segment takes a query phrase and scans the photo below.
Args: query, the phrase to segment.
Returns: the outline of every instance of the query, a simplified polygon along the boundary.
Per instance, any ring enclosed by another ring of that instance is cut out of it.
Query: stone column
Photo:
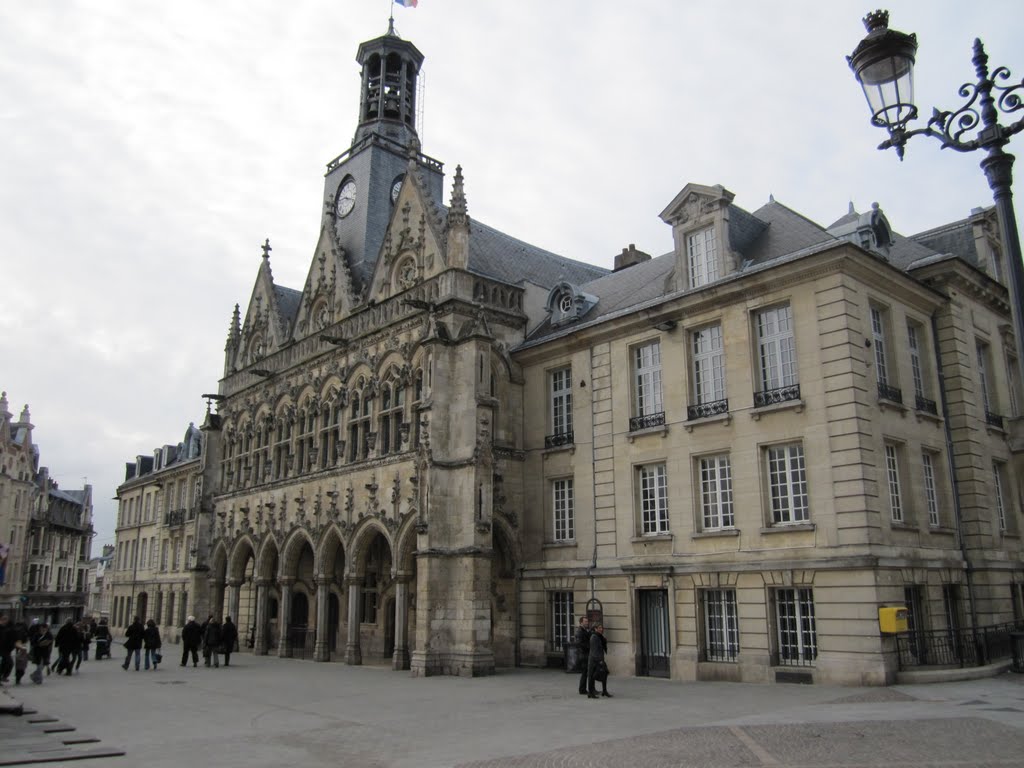
[[[267,620],[268,596],[270,580],[266,579],[257,579],[254,586],[257,590],[256,601],[256,629],[253,653],[257,655],[267,655],[268,650],[267,635]]]
[[[210,604],[206,613],[220,616],[223,604],[224,589],[224,585],[215,578],[208,579],[208,591],[210,598]],[[197,612],[197,620],[205,621],[207,617],[200,612]]]
[[[230,579],[228,582],[228,603],[227,616],[230,616],[237,623],[239,617],[240,595],[240,587],[242,583],[242,579]],[[224,617],[221,617],[222,624]]]
[[[320,575],[316,579],[317,592],[316,597],[316,633],[314,649],[314,661],[330,661],[328,625],[328,605],[330,590],[330,580],[325,576]]]
[[[392,665],[393,670],[410,670],[410,657],[408,645],[408,588],[410,576],[404,575],[398,577],[396,581],[395,614],[395,646]]]
[[[362,580],[357,577],[350,577],[344,579],[348,589],[348,617],[347,638],[345,654],[345,663],[351,665],[361,665],[360,632],[360,603]]]
[[[291,657],[291,646],[289,634],[289,627],[291,619],[291,608],[292,586],[294,579],[280,579],[281,598],[279,610],[279,631],[280,635],[278,649],[278,657]]]

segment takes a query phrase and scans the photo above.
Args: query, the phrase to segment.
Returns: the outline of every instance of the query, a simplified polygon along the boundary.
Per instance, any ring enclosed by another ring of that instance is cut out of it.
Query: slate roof
[[[983,266],[977,250],[971,224],[969,219],[964,219],[914,235],[910,238],[931,251],[942,253],[949,253],[961,257],[975,267]]]
[[[281,286],[274,284],[274,290],[275,296],[282,318],[287,319],[289,332],[294,327],[294,323],[301,303],[302,291]]]
[[[527,280],[549,289],[563,280],[578,286],[608,273],[607,269],[567,258],[524,242],[475,220],[471,223],[469,271],[517,286]]]

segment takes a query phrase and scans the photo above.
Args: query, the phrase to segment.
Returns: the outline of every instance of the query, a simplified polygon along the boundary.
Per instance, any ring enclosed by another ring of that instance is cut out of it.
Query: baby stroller
[[[105,657],[110,658],[111,654],[110,647],[110,637],[94,637],[95,647],[95,659],[100,660]]]

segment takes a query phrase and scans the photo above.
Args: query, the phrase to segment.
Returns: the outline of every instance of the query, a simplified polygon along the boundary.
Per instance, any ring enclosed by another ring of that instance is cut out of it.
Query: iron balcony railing
[[[938,416],[937,405],[935,401],[924,397],[918,394],[915,401],[917,411],[929,413]]]
[[[715,401],[702,403],[688,406],[687,412],[688,420],[694,420],[729,413],[729,407],[728,398]]]
[[[985,419],[987,424],[999,429],[1004,429],[1004,416],[986,410],[985,415]]]
[[[666,422],[665,416],[665,412],[660,412],[645,415],[630,417],[629,428],[631,432],[653,427],[663,426]]]
[[[179,509],[166,512],[164,518],[164,522],[165,526],[176,526],[184,524],[186,521],[186,509]]]
[[[788,386],[765,390],[758,392],[754,392],[754,403],[755,407],[761,407],[800,399],[800,384],[795,384]]]
[[[1012,657],[1011,632],[1024,630],[1024,622],[1015,622],[981,627],[976,630],[959,629],[928,630],[903,633],[896,636],[899,670],[923,667],[963,667],[982,666]]]
[[[883,399],[900,404],[903,402],[901,389],[884,382],[878,382],[877,386],[878,392],[878,396]]]
[[[568,431],[551,435],[547,435],[545,438],[545,448],[554,448],[574,444],[574,431]]]

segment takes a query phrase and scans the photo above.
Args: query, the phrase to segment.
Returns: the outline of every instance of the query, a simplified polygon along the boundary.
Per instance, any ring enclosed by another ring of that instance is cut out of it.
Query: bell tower
[[[386,35],[360,44],[356,58],[362,68],[360,98],[359,124],[353,142],[353,146],[371,132],[397,142],[406,148],[416,136],[416,100],[418,76],[424,59],[423,54],[411,43],[400,38],[394,29],[392,18]]]

